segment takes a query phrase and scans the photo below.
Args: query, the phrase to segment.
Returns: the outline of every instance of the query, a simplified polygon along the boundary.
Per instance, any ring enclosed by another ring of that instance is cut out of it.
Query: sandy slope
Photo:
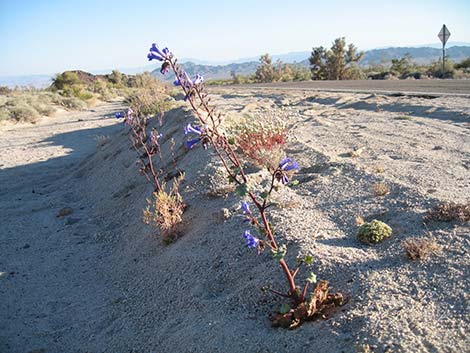
[[[310,352],[355,352],[367,345],[376,351],[461,352],[468,346],[468,299],[469,286],[468,225],[434,223],[424,226],[422,216],[428,207],[442,200],[464,200],[470,197],[470,159],[469,100],[463,97],[426,99],[357,94],[263,91],[237,92],[230,89],[217,91],[214,98],[232,118],[249,113],[284,115],[291,129],[288,153],[301,163],[299,188],[283,190],[277,197],[280,205],[272,214],[282,240],[290,244],[288,258],[292,262],[296,251],[315,253],[314,272],[352,297],[350,303],[328,321],[309,323],[294,331],[271,329],[266,315],[282,302],[258,289],[268,283],[282,289],[281,272],[266,253],[258,256],[243,248],[237,196],[215,197],[211,191],[224,178],[217,160],[200,149],[185,151],[181,127],[192,117],[181,107],[165,115],[163,152],[168,152],[170,135],[176,139],[178,168],[185,171],[184,198],[190,207],[185,214],[185,236],[170,246],[163,246],[152,229],[140,223],[140,213],[151,188],[135,169],[135,153],[129,149],[125,128],[105,116],[120,107],[116,105],[102,106],[94,112],[67,115],[32,126],[2,126],[0,133],[1,157],[0,314],[0,351],[10,352]],[[355,216],[383,219],[395,229],[392,239],[375,247],[362,246],[355,238]],[[408,236],[422,236],[431,232],[443,249],[442,254],[422,263],[412,263],[404,257],[399,243]],[[374,197],[369,189],[376,180],[389,184],[392,193],[384,197]],[[63,217],[55,217],[62,207],[72,207],[73,213]],[[220,209],[227,208],[233,216],[224,221],[220,219]],[[355,148],[363,148],[359,157],[353,159],[346,154]],[[110,137],[97,144],[97,135]],[[171,173],[170,161],[165,168]]]

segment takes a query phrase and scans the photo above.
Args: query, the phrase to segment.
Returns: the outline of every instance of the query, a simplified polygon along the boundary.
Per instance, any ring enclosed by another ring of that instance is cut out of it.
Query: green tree
[[[276,76],[276,69],[272,62],[272,60],[269,54],[265,54],[260,57],[259,62],[260,62],[256,70],[255,75],[255,81],[265,83],[272,82],[275,80]]]
[[[352,44],[346,45],[346,41],[344,37],[336,39],[333,43],[332,47],[328,50],[322,47],[314,47],[309,60],[311,68],[312,79],[317,80],[322,80],[326,79],[333,80],[339,80],[350,79],[352,75],[358,69],[353,64],[360,61],[364,55],[362,52],[358,52],[357,48]]]

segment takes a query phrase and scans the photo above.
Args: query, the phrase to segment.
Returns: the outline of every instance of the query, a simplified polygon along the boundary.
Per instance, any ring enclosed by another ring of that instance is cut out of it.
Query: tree
[[[260,63],[257,68],[255,74],[255,80],[258,82],[266,83],[275,81],[276,75],[276,69],[272,62],[272,60],[269,54],[265,54],[260,57],[259,61]]]
[[[323,80],[327,79],[332,80],[341,80],[351,78],[352,72],[347,71],[355,65],[352,64],[359,62],[362,58],[364,54],[362,52],[358,52],[357,48],[352,44],[346,47],[346,41],[344,37],[336,39],[333,43],[332,47],[328,50],[322,47],[313,47],[309,60],[311,68],[312,79],[317,80]]]

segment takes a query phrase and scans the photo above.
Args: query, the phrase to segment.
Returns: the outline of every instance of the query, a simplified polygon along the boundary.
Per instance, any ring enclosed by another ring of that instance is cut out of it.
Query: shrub
[[[241,153],[245,156],[252,162],[257,165],[263,167],[265,166],[271,169],[275,168],[282,157],[284,148],[286,143],[286,126],[278,119],[265,115],[259,115],[255,117],[247,116],[235,126],[231,128],[231,136],[230,142],[237,146]]]
[[[77,85],[82,83],[78,76],[76,72],[74,72],[67,71],[60,74],[57,74],[53,80],[51,87],[52,88],[56,90],[63,90],[68,88],[69,87]]]
[[[379,197],[380,196],[384,196],[390,193],[390,189],[387,184],[380,182],[378,182],[372,185],[372,191],[374,195],[375,196]]]
[[[178,189],[181,182],[184,178],[184,174],[180,174],[180,176],[175,178],[172,186],[169,191],[166,191],[166,184],[162,182],[161,189],[153,193],[151,199],[147,199],[147,206],[143,211],[143,219],[144,223],[152,225],[160,229],[165,242],[170,242],[176,235],[176,225],[182,222],[182,217],[185,207],[185,205]]]
[[[392,231],[391,227],[383,222],[377,220],[373,220],[373,221],[362,224],[359,228],[357,234],[358,239],[362,242],[368,244],[373,244],[380,243],[391,235]]]
[[[428,211],[425,217],[428,220],[449,222],[453,221],[466,222],[470,221],[470,202],[462,203],[449,202],[447,203],[443,203],[436,206]]]
[[[36,122],[40,117],[40,115],[37,110],[32,107],[25,104],[18,104],[20,105],[15,105],[10,108],[9,109],[9,114],[11,118],[17,121],[26,122]]]
[[[404,250],[407,255],[411,260],[415,260],[419,259],[422,260],[426,259],[429,255],[434,254],[440,250],[439,246],[434,239],[426,238],[409,238],[402,242],[402,246]]]
[[[138,92],[131,95],[126,99],[126,102],[133,111],[137,114],[148,116],[154,116],[155,114],[162,113],[170,109],[173,103],[168,99],[168,97],[162,89],[158,87],[151,87],[146,89],[140,89]]]

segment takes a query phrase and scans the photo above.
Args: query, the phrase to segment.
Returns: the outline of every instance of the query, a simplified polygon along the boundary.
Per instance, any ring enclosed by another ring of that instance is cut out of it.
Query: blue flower
[[[194,139],[186,141],[186,144],[189,149],[192,149],[194,145],[201,141],[201,138],[197,138],[195,139]]]
[[[245,238],[245,243],[248,248],[257,248],[259,244],[260,240],[257,238],[251,235],[250,231],[248,230],[246,230],[243,235],[244,240]]]
[[[284,171],[289,171],[299,169],[299,164],[290,158],[285,158],[280,162],[279,167],[280,169]]]
[[[184,132],[186,136],[188,133],[194,133],[200,135],[201,135],[202,131],[201,130],[198,126],[194,126],[194,128],[189,122],[187,126],[185,126],[184,131]]]
[[[149,60],[149,61],[154,60],[163,61],[172,57],[172,54],[167,47],[162,50],[160,50],[157,45],[153,43],[147,56]]]
[[[118,119],[125,117],[124,116],[122,112],[117,112],[116,114],[115,112],[115,117]]]
[[[241,204],[241,208],[243,209],[243,213],[249,215],[247,214],[251,214],[251,211],[248,203],[244,201],[242,201]]]

